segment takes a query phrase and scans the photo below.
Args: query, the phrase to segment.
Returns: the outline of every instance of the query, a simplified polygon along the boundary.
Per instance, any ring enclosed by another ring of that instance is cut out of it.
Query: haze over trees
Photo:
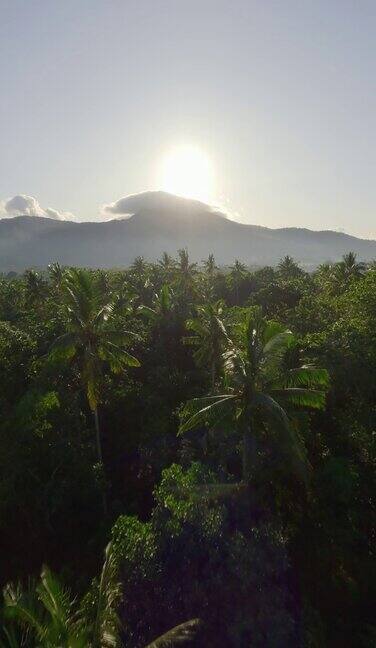
[[[0,581],[4,589],[0,617],[0,647],[158,647],[181,645],[272,648],[374,647],[376,639],[374,604],[376,597],[375,529],[376,321],[376,270],[349,250],[340,261],[322,264],[309,274],[287,253],[275,265],[252,270],[235,255],[224,270],[213,254],[205,254],[201,263],[184,247],[174,254],[169,249],[153,263],[138,255],[125,270],[92,270],[53,264],[44,271],[29,270],[0,278]]]

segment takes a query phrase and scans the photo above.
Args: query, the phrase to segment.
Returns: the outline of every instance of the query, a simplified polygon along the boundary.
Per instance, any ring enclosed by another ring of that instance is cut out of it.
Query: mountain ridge
[[[229,265],[236,257],[249,265],[273,265],[288,253],[304,266],[312,267],[325,261],[337,261],[342,255],[351,250],[367,261],[376,258],[376,241],[358,238],[348,234],[331,230],[314,231],[307,228],[286,227],[276,229],[233,221],[221,212],[202,203],[174,196],[166,198],[163,192],[146,192],[147,201],[142,201],[142,194],[123,199],[109,207],[107,214],[128,215],[107,220],[78,222],[20,215],[0,220],[0,271],[23,270],[28,267],[44,267],[54,261],[67,265],[110,268],[127,266],[139,255],[150,261],[160,258],[164,251],[175,255],[178,248],[187,247],[193,260],[199,261],[212,252],[220,265]],[[130,203],[135,210],[133,213],[116,211],[129,209]]]

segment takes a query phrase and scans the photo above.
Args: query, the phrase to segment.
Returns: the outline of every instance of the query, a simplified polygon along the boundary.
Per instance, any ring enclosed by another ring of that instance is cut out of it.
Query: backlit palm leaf
[[[266,357],[269,356],[283,355],[290,346],[295,343],[295,339],[293,334],[290,330],[286,330],[278,333],[270,338],[264,346],[263,353]]]
[[[177,646],[190,642],[196,635],[202,622],[198,619],[193,619],[181,624],[170,630],[149,644],[146,648],[174,648]]]
[[[92,640],[91,644],[92,648],[116,648],[119,644],[119,634],[120,622],[118,616],[117,611],[121,598],[121,585],[118,576],[118,566],[115,554],[110,543],[106,549],[104,562],[97,590],[95,616],[92,633]]]
[[[323,368],[319,368],[314,365],[302,365],[301,367],[289,370],[287,374],[287,382],[288,386],[304,386],[308,387],[311,386],[327,388],[329,385],[329,375],[327,370]]]
[[[207,422],[210,416],[213,424],[220,416],[223,416],[223,410],[219,409],[225,405],[229,405],[231,401],[234,401],[235,397],[234,395],[219,395],[221,396],[208,397],[200,399],[194,399],[188,402],[183,411],[181,417],[183,421],[179,428],[179,434],[183,434],[194,428]]]
[[[272,394],[294,405],[299,406],[317,409],[324,409],[326,399],[325,392],[317,390],[300,388],[289,387],[282,390],[273,390]]]

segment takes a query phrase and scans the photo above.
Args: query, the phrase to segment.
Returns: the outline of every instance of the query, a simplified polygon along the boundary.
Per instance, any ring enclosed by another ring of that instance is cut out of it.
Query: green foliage
[[[213,393],[215,389],[216,380],[222,368],[222,353],[228,340],[227,332],[221,318],[223,310],[223,302],[219,301],[215,303],[198,307],[197,310],[197,318],[187,320],[186,327],[193,335],[184,338],[185,344],[189,344],[195,348],[193,356],[199,367],[205,368],[209,368],[211,376],[211,388]]]
[[[240,343],[238,347],[230,340],[224,328],[224,336],[228,344],[228,350],[223,353],[225,374],[224,385],[226,392],[210,398],[191,400],[182,411],[182,423],[179,433],[184,433],[201,424],[206,423],[215,427],[229,414],[231,424],[243,435],[243,481],[250,481],[252,468],[251,463],[255,464],[257,457],[251,455],[251,435],[258,437],[263,425],[273,424],[277,431],[276,437],[290,453],[291,459],[290,463],[300,478],[306,479],[304,452],[298,436],[289,422],[285,406],[300,406],[312,408],[323,409],[325,404],[325,391],[328,386],[328,374],[326,370],[307,365],[289,369],[286,356],[296,343],[292,333],[275,321],[267,321],[262,317],[259,309],[249,310],[244,322],[240,323]]]
[[[166,253],[157,264],[138,257],[128,270],[88,270],[52,266],[0,278],[0,577],[2,584],[38,574],[43,564],[52,565],[37,585],[14,587],[14,600],[33,605],[38,619],[53,632],[78,632],[77,620],[82,619],[86,646],[95,628],[99,643],[117,635],[121,644],[141,647],[161,635],[160,644],[189,637],[199,617],[204,623],[194,642],[199,646],[348,646],[370,647],[374,641],[375,560],[374,549],[376,470],[376,270],[349,254],[308,274],[288,256],[275,268],[248,268],[240,261],[222,269],[211,254],[200,265],[182,249],[176,259]],[[69,587],[66,607],[51,583],[59,620],[52,621],[48,600],[38,598],[56,570]],[[0,646],[31,646],[31,630],[6,619]],[[115,520],[113,531],[114,561],[121,559],[119,579],[112,580],[112,558],[98,579],[101,554]],[[92,439],[95,424],[97,453]]]
[[[64,354],[67,360],[77,355],[80,359],[82,379],[86,387],[89,404],[92,410],[97,409],[100,399],[101,364],[106,361],[113,373],[119,373],[129,366],[139,366],[139,361],[118,344],[125,343],[133,334],[128,331],[114,330],[110,328],[113,308],[112,298],[103,306],[101,295],[97,289],[90,274],[86,271],[73,269],[66,273],[64,285],[64,305],[66,310],[69,330],[54,342],[53,351],[57,349]]]
[[[284,538],[281,530],[266,522],[259,526],[253,525],[248,516],[234,529],[229,511],[220,504],[214,505],[204,498],[195,495],[197,488],[215,482],[215,476],[198,463],[185,472],[177,464],[164,471],[161,484],[155,492],[156,505],[149,522],[143,523],[124,517],[119,518],[113,529],[113,542],[119,557],[124,584],[124,616],[127,622],[126,631],[130,646],[142,645],[150,634],[163,632],[163,628],[178,623],[187,615],[201,617],[203,629],[202,645],[238,646],[252,641],[252,645],[287,645],[289,640],[293,641],[297,627],[290,609],[291,593],[286,585],[289,568]],[[278,623],[272,623],[273,615],[278,615]],[[144,541],[147,549],[142,551]],[[158,615],[152,613],[157,608]]]
[[[45,566],[42,570],[39,582],[25,591],[21,586],[8,585],[4,590],[4,601],[3,616],[11,622],[5,629],[5,635],[16,637],[16,628],[19,627],[19,645],[37,646],[41,648],[79,648],[83,647],[98,648],[115,648],[120,645],[119,632],[119,622],[117,611],[120,602],[121,592],[115,555],[110,544],[106,550],[105,561],[98,581],[94,581],[90,590],[81,603],[73,599],[69,590],[62,586],[57,577]]]

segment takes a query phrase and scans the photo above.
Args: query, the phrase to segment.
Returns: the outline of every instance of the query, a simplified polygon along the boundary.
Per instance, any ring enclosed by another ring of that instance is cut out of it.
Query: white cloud
[[[176,211],[180,213],[185,211],[189,213],[207,211],[217,211],[217,209],[200,201],[179,196],[163,191],[147,191],[136,194],[132,194],[124,197],[112,203],[103,206],[101,212],[102,217],[115,217],[131,215],[143,211],[162,211],[166,213]],[[220,209],[217,213],[221,213]]]
[[[26,195],[19,194],[0,203],[0,218],[24,215],[32,217],[43,217],[58,220],[73,220],[74,218],[73,214],[66,212],[62,212],[48,207],[44,208],[41,206],[35,197]]]

